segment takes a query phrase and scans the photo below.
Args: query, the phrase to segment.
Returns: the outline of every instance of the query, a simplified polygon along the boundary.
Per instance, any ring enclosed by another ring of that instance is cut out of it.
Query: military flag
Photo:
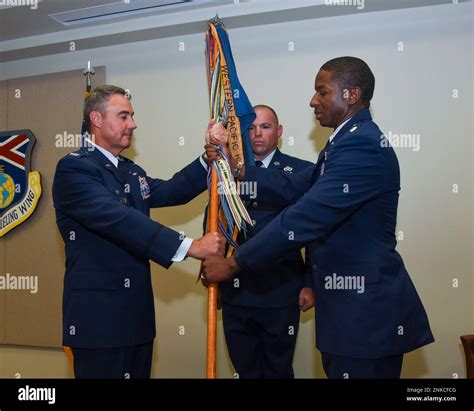
[[[229,134],[229,154],[235,159],[237,163],[254,165],[254,160],[248,130],[255,117],[253,108],[238,78],[227,32],[223,24],[217,17],[209,21],[206,37],[206,52],[211,118],[224,126]],[[226,155],[221,151],[222,159],[215,161],[209,171],[209,193],[210,197],[207,218],[207,232],[220,231],[226,238],[229,244],[228,255],[238,246],[235,241],[239,231],[243,230],[252,225],[251,219],[239,196],[239,183],[235,182]],[[210,284],[208,288],[208,313],[207,378],[216,378],[216,366],[217,284]]]

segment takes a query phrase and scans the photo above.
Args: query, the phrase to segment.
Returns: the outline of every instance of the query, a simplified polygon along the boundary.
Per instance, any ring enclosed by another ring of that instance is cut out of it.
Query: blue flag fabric
[[[246,164],[251,165],[255,164],[249,133],[249,128],[255,118],[255,113],[252,105],[238,78],[234,60],[232,53],[228,35],[220,22],[216,22],[215,26],[228,68],[229,77],[231,84],[231,88],[233,92],[233,100],[236,114],[239,118],[241,131],[243,151]]]

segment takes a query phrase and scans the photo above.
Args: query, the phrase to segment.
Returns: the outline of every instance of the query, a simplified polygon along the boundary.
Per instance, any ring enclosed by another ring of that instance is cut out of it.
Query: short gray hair
[[[126,90],[120,87],[112,85],[103,85],[95,88],[93,90],[85,99],[83,111],[83,119],[88,125],[89,121],[89,116],[92,111],[97,111],[104,115],[105,113],[105,104],[112,95],[116,94],[120,94],[125,96],[126,98],[131,99],[130,93]]]

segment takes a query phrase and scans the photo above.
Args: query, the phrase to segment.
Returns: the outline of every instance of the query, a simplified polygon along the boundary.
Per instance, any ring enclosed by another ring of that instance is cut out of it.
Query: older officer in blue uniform
[[[216,233],[193,241],[149,218],[150,208],[184,204],[206,189],[206,173],[197,159],[167,181],[150,178],[142,168],[120,155],[121,151],[130,146],[135,124],[129,95],[121,88],[113,86],[102,86],[95,89],[85,101],[84,118],[89,124],[91,139],[83,148],[64,157],[58,162],[53,187],[53,196],[58,226],[65,243],[66,259],[63,300],[63,344],[72,347],[74,358],[74,369],[76,378],[150,378],[155,330],[154,300],[151,281],[149,259],[167,268],[175,261],[180,261],[189,256],[200,259],[223,252],[224,242]]]
[[[234,278],[223,282],[220,286],[223,315],[223,326],[229,354],[239,378],[294,378],[292,363],[299,323],[300,309],[306,311],[314,305],[311,265],[305,266],[299,248],[285,253],[273,262],[267,262],[264,268],[256,275],[246,270],[239,271]],[[283,129],[274,110],[266,105],[254,106],[256,117],[249,130],[252,147],[257,166],[281,171],[287,173],[302,171],[313,163],[284,154],[277,148]],[[248,238],[252,238],[282,211],[282,207],[269,204],[261,204],[257,201],[247,201],[247,209],[256,226],[248,234]],[[240,236],[239,243],[245,242],[244,237]]]
[[[400,256],[396,250],[395,230],[400,182],[399,165],[395,154],[378,127],[373,121],[368,110],[374,89],[375,79],[366,63],[355,57],[341,57],[329,61],[322,66],[315,79],[315,93],[310,103],[320,124],[334,129],[326,147],[321,153],[316,164],[300,173],[282,173],[276,170],[265,170],[252,167],[241,171],[247,181],[257,181],[259,203],[269,202],[282,207],[290,205],[262,231],[240,248],[235,256],[230,258],[210,257],[204,264],[205,275],[209,281],[222,281],[240,269],[251,270],[256,274],[270,261],[282,253],[310,244],[314,270],[313,277],[316,301],[317,346],[321,352],[325,371],[329,378],[399,378],[404,354],[434,341],[425,310]]]

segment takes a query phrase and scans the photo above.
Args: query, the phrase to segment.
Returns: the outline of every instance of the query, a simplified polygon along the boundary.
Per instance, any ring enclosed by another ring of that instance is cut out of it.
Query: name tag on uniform
[[[141,195],[144,201],[150,197],[150,189],[147,181],[145,177],[138,176],[139,183],[140,185],[140,189]]]

